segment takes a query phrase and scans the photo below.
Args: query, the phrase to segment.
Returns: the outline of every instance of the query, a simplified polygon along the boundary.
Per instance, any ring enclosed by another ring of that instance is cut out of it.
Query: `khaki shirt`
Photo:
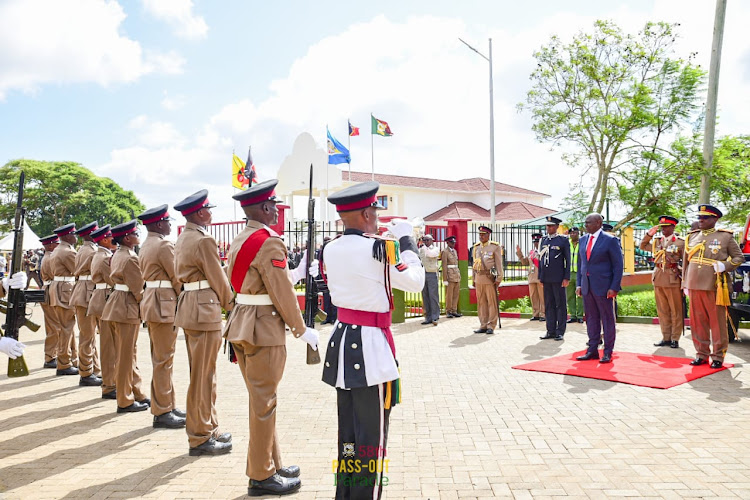
[[[681,287],[682,283],[680,272],[680,263],[684,254],[685,240],[674,234],[668,237],[661,235],[654,237],[646,234],[643,238],[639,246],[640,250],[651,251],[654,256],[655,265],[652,280],[654,286],[667,287],[672,288]]]
[[[526,258],[518,249],[516,253],[522,264],[529,267],[528,274],[528,283],[532,284],[540,282],[539,277],[539,269],[535,262],[535,258],[537,263],[539,262],[539,250],[533,247]]]
[[[497,284],[501,283],[503,278],[502,255],[502,248],[498,242],[490,241],[483,245],[480,241],[473,246],[473,278],[474,284]],[[493,279],[491,271],[494,267],[497,273],[497,277]]]
[[[229,312],[233,306],[233,294],[228,280],[222,268],[216,241],[204,228],[189,221],[175,244],[175,274],[181,284],[197,282],[207,279],[210,288],[191,291],[182,291],[178,298],[177,310],[174,322],[175,326],[198,331],[214,331],[222,329],[222,307]]]
[[[53,276],[63,277],[74,277],[75,270],[76,250],[67,242],[61,241],[50,257]],[[53,281],[50,285],[49,289],[50,299],[50,305],[67,309],[71,308],[70,302],[74,286],[74,282]]]
[[[433,244],[432,246],[428,247],[425,245],[419,248],[419,256],[426,273],[427,272],[433,272],[433,273],[438,271],[438,259],[440,256],[440,252],[438,247]]]
[[[142,299],[144,283],[137,256],[134,251],[123,245],[118,248],[111,260],[111,265],[110,277],[114,285],[127,285],[130,291],[113,290],[107,301],[101,317],[102,320],[128,324],[140,324],[139,303]]]
[[[110,262],[113,254],[110,250],[102,246],[98,246],[97,253],[95,253],[91,263],[91,271],[92,281],[95,286],[88,308],[87,315],[101,318],[108,298],[112,291],[114,284],[110,276],[111,272]],[[108,284],[110,288],[102,289],[96,289],[96,285],[104,283]]]
[[[91,263],[93,258],[97,251],[98,245],[93,242],[85,241],[76,254],[75,265],[75,276],[91,276]],[[91,295],[94,289],[94,283],[90,280],[77,280],[72,293],[70,303],[73,306],[87,307],[90,301]]]
[[[171,288],[146,288],[140,306],[142,319],[147,322],[168,323],[173,323],[175,319],[177,299],[182,286],[176,277],[174,269],[174,244],[166,239],[163,235],[154,232],[150,232],[139,252],[139,260],[143,281],[167,281],[171,283]]]
[[[683,287],[692,290],[716,290],[716,275],[713,268],[713,262],[718,261],[724,262],[727,271],[732,271],[744,262],[744,256],[731,231],[723,230],[710,230],[706,231],[696,230],[689,234],[686,242],[683,260]]]
[[[256,346],[273,346],[286,344],[285,324],[289,325],[293,335],[298,338],[305,332],[306,328],[289,273],[287,262],[287,253],[283,240],[272,233],[262,244],[244,277],[241,288],[238,293],[254,295],[269,295],[273,305],[252,305],[236,304],[225,328],[225,335],[230,342],[250,344]],[[231,277],[240,249],[247,239],[258,230],[266,227],[257,221],[249,220],[246,227],[237,235],[231,244],[228,259],[227,275]]]
[[[460,272],[458,268],[458,257],[455,248],[446,247],[441,254],[441,258],[443,277],[443,281],[452,282],[460,282]]]
[[[42,289],[46,291],[44,304],[50,305],[50,294],[49,290],[52,280],[54,276],[52,269],[52,260],[51,256],[52,252],[45,251],[44,255],[40,269],[40,277],[43,281],[43,285]]]

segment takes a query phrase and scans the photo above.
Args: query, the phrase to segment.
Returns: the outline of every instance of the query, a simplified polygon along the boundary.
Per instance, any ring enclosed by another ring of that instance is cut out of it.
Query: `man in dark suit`
[[[600,363],[610,363],[615,341],[615,321],[614,300],[621,288],[621,281],[623,273],[623,258],[618,240],[614,236],[602,231],[603,218],[600,214],[592,213],[586,217],[584,225],[587,235],[580,240],[576,295],[583,297],[587,317],[586,321],[589,340],[586,354],[576,358],[580,361],[599,359],[598,346],[602,329],[604,333],[604,350]]]

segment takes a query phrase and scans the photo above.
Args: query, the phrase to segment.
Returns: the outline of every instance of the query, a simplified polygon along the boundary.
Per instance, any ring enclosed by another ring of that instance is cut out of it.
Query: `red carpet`
[[[726,363],[721,369],[711,369],[709,364],[698,366],[690,366],[692,359],[662,356],[625,352],[615,352],[611,364],[601,364],[596,361],[576,361],[576,357],[584,354],[585,350],[571,354],[567,354],[515,366],[514,369],[571,375],[588,378],[598,379],[654,388],[665,389],[721,371],[735,365]]]

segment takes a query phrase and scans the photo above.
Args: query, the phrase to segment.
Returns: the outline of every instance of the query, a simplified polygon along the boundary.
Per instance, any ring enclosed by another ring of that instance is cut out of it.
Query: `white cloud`
[[[161,106],[165,109],[169,111],[174,111],[180,109],[184,107],[186,101],[185,96],[181,95],[177,95],[171,96],[165,89],[164,96],[161,102]]]
[[[208,27],[203,17],[196,15],[193,11],[193,4],[192,0],[142,0],[143,6],[146,12],[158,19],[166,22],[172,29],[177,36],[188,39],[199,39],[203,38],[207,35]]]

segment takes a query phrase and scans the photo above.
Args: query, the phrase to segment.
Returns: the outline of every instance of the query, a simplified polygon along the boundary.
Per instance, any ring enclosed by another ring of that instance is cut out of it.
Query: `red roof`
[[[536,205],[523,202],[505,202],[498,204],[495,208],[496,221],[519,221],[543,217],[555,213],[555,210],[550,209]],[[439,221],[451,218],[468,218],[474,220],[485,221],[491,219],[490,211],[470,202],[454,202],[425,217],[424,221]]]
[[[478,177],[453,181],[449,180],[414,177],[376,173],[373,178],[382,185],[392,185],[417,188],[449,191],[470,192],[490,192],[490,180]],[[549,197],[550,195],[495,181],[495,191],[499,192]],[[372,180],[372,172],[359,172],[351,171],[351,182],[363,182]],[[349,180],[348,172],[343,172],[343,180]]]

